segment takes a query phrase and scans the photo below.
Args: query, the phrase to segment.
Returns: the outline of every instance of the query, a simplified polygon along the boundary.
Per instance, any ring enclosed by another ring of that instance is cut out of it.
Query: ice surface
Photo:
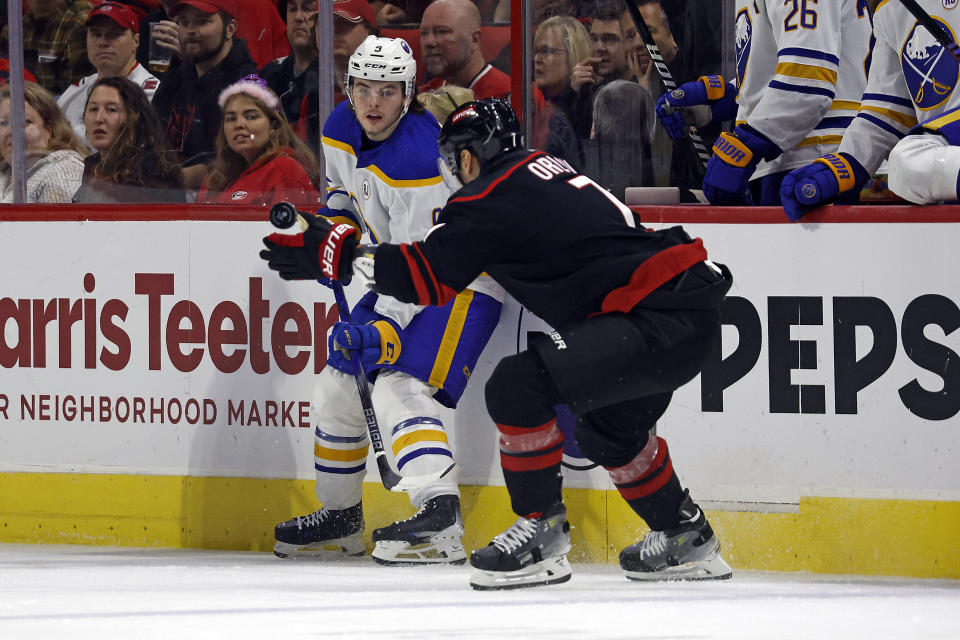
[[[733,580],[711,583],[639,583],[627,581],[616,567],[607,565],[574,565],[573,580],[561,585],[512,591],[476,592],[468,586],[469,567],[382,567],[365,558],[333,562],[285,561],[264,553],[0,544],[0,639],[155,638],[327,638],[468,639],[473,638],[598,639],[631,638],[671,640],[728,639],[960,639],[960,581],[747,572],[736,572]]]

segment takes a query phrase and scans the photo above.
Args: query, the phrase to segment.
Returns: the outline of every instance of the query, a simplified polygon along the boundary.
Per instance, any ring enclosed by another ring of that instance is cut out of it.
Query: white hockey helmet
[[[400,82],[404,84],[406,99],[408,103],[414,98],[416,87],[416,63],[410,45],[401,38],[386,38],[369,35],[357,48],[350,58],[348,64],[344,84],[349,90],[351,77],[379,81]]]

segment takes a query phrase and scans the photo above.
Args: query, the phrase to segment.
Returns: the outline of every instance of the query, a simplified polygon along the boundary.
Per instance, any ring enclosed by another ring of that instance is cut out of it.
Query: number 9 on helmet
[[[438,144],[441,155],[453,174],[461,179],[459,158],[462,150],[468,150],[478,158],[481,173],[485,172],[489,162],[501,154],[524,147],[521,125],[512,107],[505,101],[495,98],[486,98],[481,100],[465,103],[450,114],[442,127],[438,140]]]
[[[415,94],[416,84],[416,62],[409,44],[401,38],[386,38],[370,35],[359,45],[349,59],[344,80],[347,96],[352,100],[350,88],[352,78],[384,82],[399,82],[403,84],[405,99],[401,119],[406,112]]]

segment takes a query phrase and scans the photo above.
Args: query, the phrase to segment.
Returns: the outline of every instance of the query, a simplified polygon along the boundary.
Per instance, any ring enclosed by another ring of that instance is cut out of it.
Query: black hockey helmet
[[[523,137],[521,125],[512,107],[505,101],[495,98],[486,98],[481,100],[465,103],[451,113],[444,123],[438,138],[438,144],[440,152],[451,171],[459,178],[460,174],[459,158],[461,150],[468,149],[478,158],[482,172],[489,161],[502,153],[523,147]]]

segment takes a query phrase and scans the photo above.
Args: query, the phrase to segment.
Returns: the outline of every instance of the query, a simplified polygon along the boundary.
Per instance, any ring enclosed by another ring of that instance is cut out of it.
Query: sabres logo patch
[[[905,41],[901,54],[901,64],[905,80],[913,100],[919,110],[929,110],[941,106],[949,99],[960,77],[960,64],[934,37],[925,27],[916,23]],[[941,20],[934,18],[951,37],[955,37],[948,25]]]
[[[737,15],[735,23],[735,44],[737,75],[737,86],[740,87],[744,79],[749,58],[750,57],[753,27],[748,8],[744,8]]]

